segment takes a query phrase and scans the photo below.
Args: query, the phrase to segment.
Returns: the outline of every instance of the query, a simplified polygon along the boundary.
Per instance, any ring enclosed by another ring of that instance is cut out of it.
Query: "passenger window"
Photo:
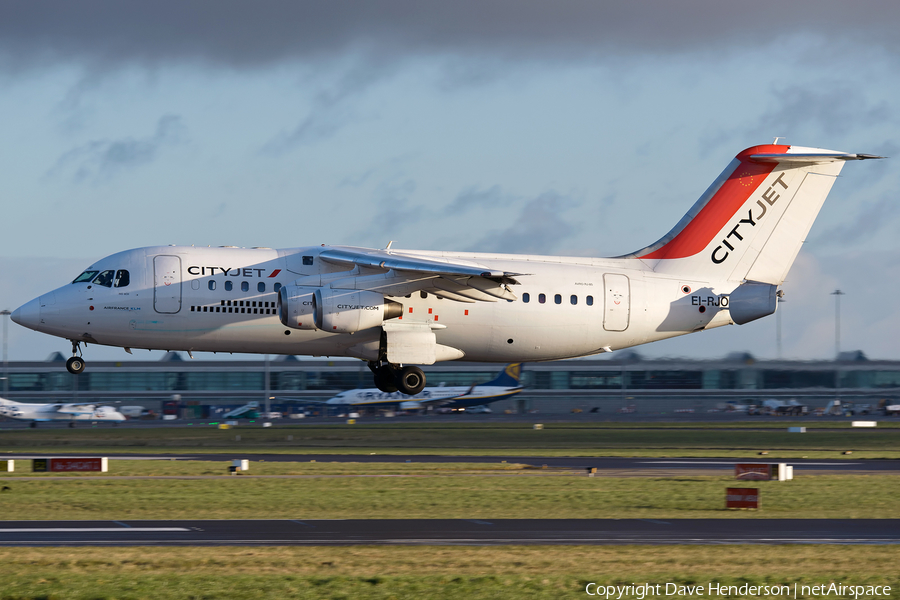
[[[94,284],[106,287],[112,287],[115,271],[111,270],[105,270],[100,273],[93,281]]]
[[[72,283],[88,282],[91,281],[98,272],[99,271],[85,271],[75,279]]]
[[[114,286],[118,288],[128,286],[130,282],[130,276],[129,271],[125,270],[118,270],[116,273]]]
[[[303,256],[302,259],[302,264],[308,266],[313,265],[314,263],[314,257],[312,256]]]
[[[571,295],[570,298],[570,303],[573,305],[577,305],[578,300],[576,295]]]
[[[208,283],[208,289],[211,290],[211,291],[216,289],[216,281],[214,280],[210,280]]]
[[[555,304],[561,304],[562,302],[562,297],[559,293],[554,296],[554,300]]]
[[[523,303],[528,303],[530,300],[530,294],[526,292],[527,293],[523,293],[522,298]]]
[[[245,281],[241,283],[241,290],[242,292],[246,292],[249,291],[249,283]]]
[[[225,291],[232,291],[233,289],[233,284],[230,280],[226,280],[224,286]]]
[[[589,296],[586,297],[586,303],[588,306],[592,306],[593,304],[593,297],[589,295]]]
[[[542,293],[538,295],[538,302],[542,304],[546,302],[546,295]]]
[[[275,293],[278,293],[282,287],[282,284],[278,283],[275,283],[273,289]]]
[[[266,286],[264,282],[259,282],[257,286],[257,288],[258,292],[262,293],[265,292],[266,288]]]

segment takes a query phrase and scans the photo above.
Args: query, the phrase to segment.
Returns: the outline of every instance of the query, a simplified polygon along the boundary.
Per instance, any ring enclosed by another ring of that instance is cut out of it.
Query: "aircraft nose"
[[[20,325],[33,329],[39,325],[40,321],[40,300],[36,298],[14,310],[11,315],[11,320]]]

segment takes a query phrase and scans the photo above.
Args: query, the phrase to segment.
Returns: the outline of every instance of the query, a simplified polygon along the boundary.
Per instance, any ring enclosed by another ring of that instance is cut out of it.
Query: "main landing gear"
[[[73,356],[66,361],[66,367],[69,373],[76,375],[80,374],[85,368],[85,361],[77,354],[80,354],[80,342],[76,341],[72,341],[72,348]]]
[[[425,374],[419,367],[413,366],[399,367],[386,363],[380,363],[371,360],[368,364],[373,373],[376,387],[383,392],[390,393],[398,391],[407,395],[416,395],[424,389],[426,380]]]

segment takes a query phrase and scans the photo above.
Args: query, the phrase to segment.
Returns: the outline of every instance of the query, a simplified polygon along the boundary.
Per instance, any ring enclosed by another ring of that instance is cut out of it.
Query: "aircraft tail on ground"
[[[520,382],[522,363],[512,363],[507,365],[501,373],[494,379],[486,383],[479,385],[486,386],[515,387],[520,386]]]
[[[782,284],[822,205],[845,161],[879,158],[871,155],[846,153],[820,149],[773,144],[751,147],[738,154],[689,211],[669,233],[652,245],[626,256],[646,261],[656,272],[711,281],[750,281],[776,285]]]

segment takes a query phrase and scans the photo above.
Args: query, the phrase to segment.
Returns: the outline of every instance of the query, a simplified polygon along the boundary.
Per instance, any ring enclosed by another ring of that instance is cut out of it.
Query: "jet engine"
[[[323,288],[317,288],[314,295],[315,325],[323,331],[334,333],[352,333],[380,326],[386,320],[402,316],[403,307],[400,303],[385,299],[382,294],[370,291]]]
[[[288,285],[282,287],[279,291],[277,302],[277,311],[282,324],[287,327],[305,330],[316,330],[314,315],[315,309],[315,292],[317,288],[302,286]]]

